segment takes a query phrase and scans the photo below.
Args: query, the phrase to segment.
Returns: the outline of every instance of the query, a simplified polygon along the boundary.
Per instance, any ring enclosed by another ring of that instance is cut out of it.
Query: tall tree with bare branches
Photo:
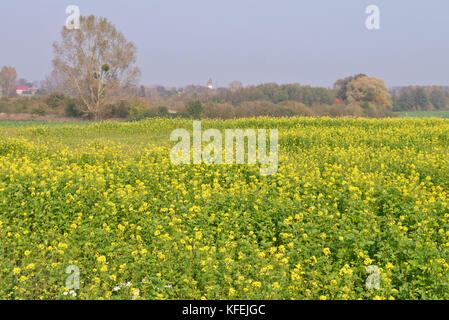
[[[15,68],[10,66],[5,66],[1,69],[0,74],[0,84],[1,92],[3,96],[10,97],[15,94],[15,87],[17,79],[17,73]]]
[[[136,58],[136,48],[132,42],[128,42],[122,33],[117,30],[106,18],[92,16],[80,17],[80,29],[69,29],[64,27],[61,33],[61,41],[54,43],[54,56],[53,64],[55,72],[59,75],[63,82],[64,92],[77,97],[82,101],[85,107],[85,112],[91,115],[97,120],[101,120],[105,106],[125,97],[130,88],[136,86],[140,75],[139,69],[135,66]]]

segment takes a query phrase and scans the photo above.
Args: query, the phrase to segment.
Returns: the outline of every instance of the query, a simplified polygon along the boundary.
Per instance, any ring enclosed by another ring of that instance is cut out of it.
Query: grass
[[[430,117],[441,118],[449,118],[449,110],[444,110],[440,111],[410,111],[396,112],[396,114],[398,114],[400,118],[404,118],[408,117],[413,118],[426,118]]]

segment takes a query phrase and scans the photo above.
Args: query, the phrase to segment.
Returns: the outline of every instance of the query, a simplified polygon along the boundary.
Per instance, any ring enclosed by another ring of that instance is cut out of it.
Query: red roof
[[[16,86],[16,90],[24,90],[25,91],[30,89],[26,86]]]

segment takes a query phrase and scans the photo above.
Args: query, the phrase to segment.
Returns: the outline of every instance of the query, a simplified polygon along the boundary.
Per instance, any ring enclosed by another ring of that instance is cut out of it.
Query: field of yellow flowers
[[[83,124],[0,124],[0,299],[449,299],[449,121],[440,119],[362,119],[296,118],[282,119],[260,118],[225,121],[202,121],[203,128],[254,128],[279,130],[279,169],[273,176],[261,176],[257,165],[173,165],[170,161],[170,132],[177,128],[191,129],[193,121],[155,119],[129,123],[108,122]],[[376,266],[379,271],[379,289],[366,289],[367,266]],[[79,269],[79,289],[66,287],[69,265]]]

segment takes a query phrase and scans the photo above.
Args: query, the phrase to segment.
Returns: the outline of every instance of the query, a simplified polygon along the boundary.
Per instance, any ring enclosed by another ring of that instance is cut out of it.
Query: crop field
[[[449,111],[447,110],[442,110],[438,111],[409,111],[395,112],[397,113],[399,117],[406,118],[408,117],[413,118],[433,118],[431,117],[440,118],[449,118]]]
[[[170,160],[170,133],[177,128],[192,129],[192,121],[159,119],[125,123],[116,122],[60,124],[0,124],[0,299],[439,299],[449,299],[449,121],[442,119],[259,118],[224,121],[202,120],[203,128],[250,128],[279,130],[279,167],[277,173],[270,176],[260,176],[258,165],[173,165]],[[76,275],[79,279],[79,288],[71,288],[66,285]],[[367,287],[367,279],[377,275],[379,280],[376,286]]]

